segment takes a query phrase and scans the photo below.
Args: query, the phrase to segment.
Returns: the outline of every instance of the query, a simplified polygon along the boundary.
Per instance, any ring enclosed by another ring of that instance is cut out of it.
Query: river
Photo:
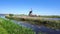
[[[49,28],[43,25],[39,26],[35,25],[31,25],[31,24],[20,21],[13,20],[11,21],[17,24],[18,24],[23,27],[30,28],[34,31],[36,32],[36,34],[40,33],[38,32],[43,32],[43,34],[47,33],[48,34],[60,34],[60,30],[56,29],[56,30]],[[0,17],[6,19],[4,15],[2,17],[0,14]],[[56,18],[56,19],[54,17],[55,20],[59,20],[60,20],[60,19]],[[51,19],[50,18],[50,20],[51,20]],[[52,19],[53,19],[53,18],[52,18]]]

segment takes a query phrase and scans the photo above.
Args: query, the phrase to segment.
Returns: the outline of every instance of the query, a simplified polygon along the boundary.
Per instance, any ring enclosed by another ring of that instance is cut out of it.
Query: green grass
[[[8,20],[7,20],[0,18],[0,34],[35,34],[35,33],[32,29],[23,27],[18,25],[19,24],[16,24]]]
[[[8,34],[8,33],[0,24],[0,34]]]
[[[60,21],[56,20],[54,21],[52,20],[48,22],[51,22],[46,25],[51,28],[51,27],[55,29],[60,29]]]
[[[50,18],[60,18],[60,14],[59,16],[55,15],[52,15],[48,16],[41,16],[39,17]]]

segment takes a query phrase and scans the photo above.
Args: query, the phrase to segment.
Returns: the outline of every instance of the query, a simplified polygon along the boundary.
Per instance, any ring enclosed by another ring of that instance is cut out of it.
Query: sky
[[[27,16],[32,7],[33,14],[40,15],[60,15],[60,0],[0,0],[0,14],[11,14],[9,13],[14,14],[27,14]]]

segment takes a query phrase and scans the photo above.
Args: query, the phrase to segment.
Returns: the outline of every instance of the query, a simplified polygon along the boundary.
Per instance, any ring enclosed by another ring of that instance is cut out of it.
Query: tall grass
[[[0,34],[8,34],[8,33],[0,24]]]
[[[0,27],[0,33],[5,34],[35,34],[35,32],[31,29],[20,26],[19,25],[12,22],[11,21],[0,18],[0,23],[1,27],[0,25],[1,29]]]
[[[50,22],[46,25],[49,26],[55,29],[60,29],[60,21],[56,20],[55,21],[51,20],[53,21],[48,21]]]

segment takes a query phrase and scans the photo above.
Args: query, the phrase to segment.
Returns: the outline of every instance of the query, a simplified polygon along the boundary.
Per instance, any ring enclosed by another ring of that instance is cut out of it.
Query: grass
[[[16,24],[8,20],[6,20],[2,18],[0,18],[0,34],[35,34],[35,33],[32,29],[23,27],[18,25],[19,24]]]
[[[52,15],[48,16],[41,16],[39,17],[50,18],[60,18],[60,14],[59,16],[55,15]]]
[[[8,33],[0,24],[0,34],[8,34]]]
[[[60,29],[60,21],[58,20],[45,20],[38,18],[40,19],[35,18],[37,19],[33,19],[36,17],[32,18],[21,18],[13,17],[15,18],[11,17],[8,17],[6,18],[13,19],[20,21],[26,21],[32,24],[41,25],[42,24],[50,28],[59,29]]]
[[[55,29],[60,29],[60,21],[59,20],[55,20],[55,21],[52,20],[46,25],[51,28],[51,27]]]

